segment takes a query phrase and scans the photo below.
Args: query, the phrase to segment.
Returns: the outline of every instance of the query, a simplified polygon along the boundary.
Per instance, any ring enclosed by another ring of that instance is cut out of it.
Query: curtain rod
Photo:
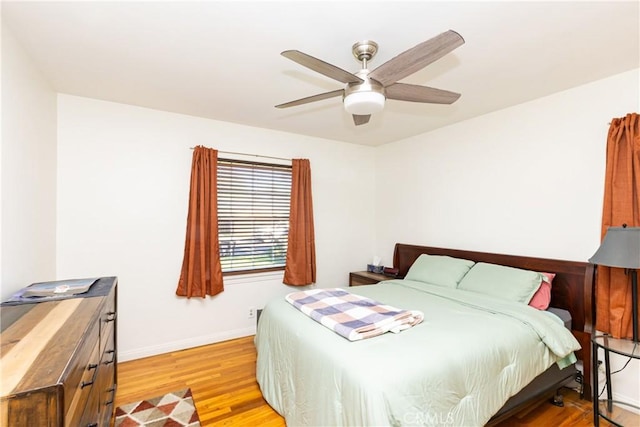
[[[237,152],[226,151],[218,150],[219,153],[228,154],[247,156],[257,157],[264,158],[280,160],[288,161],[292,161],[292,159],[290,158],[286,158],[270,156],[260,155],[256,154],[252,154]],[[190,147],[191,150],[195,149],[195,147]]]

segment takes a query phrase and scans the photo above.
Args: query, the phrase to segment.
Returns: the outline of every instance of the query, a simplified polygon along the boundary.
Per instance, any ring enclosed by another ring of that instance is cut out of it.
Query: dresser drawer
[[[107,298],[104,310],[102,312],[100,318],[100,351],[103,352],[109,350],[106,348],[109,344],[113,351],[113,337],[117,314],[116,309],[116,300],[115,295],[116,289],[114,286]],[[111,337],[111,343],[108,344],[109,337]]]
[[[110,328],[110,334],[106,339],[105,351],[103,351],[100,366],[100,376],[98,384],[99,396],[98,395],[101,418],[100,426],[108,426],[109,422],[114,410],[114,402],[116,390],[116,368],[117,356],[115,344],[115,332],[114,328]]]
[[[116,389],[116,376],[117,354],[116,338],[117,308],[117,287],[114,287],[109,294],[101,319],[100,326],[100,346],[101,350],[100,371],[97,389],[98,395],[99,415],[98,426],[109,427],[114,411],[114,404]]]
[[[91,389],[89,398],[83,412],[81,414],[80,421],[76,424],[69,425],[71,427],[81,427],[96,426],[100,426],[99,421],[99,399],[98,401],[99,388],[95,386],[91,388]]]
[[[64,384],[64,394],[70,398],[65,399],[65,426],[76,426],[80,425],[78,422],[87,402],[98,377],[100,357],[99,348],[99,328],[96,322],[86,338],[86,344],[78,351],[77,356],[71,362],[71,368],[67,379]]]

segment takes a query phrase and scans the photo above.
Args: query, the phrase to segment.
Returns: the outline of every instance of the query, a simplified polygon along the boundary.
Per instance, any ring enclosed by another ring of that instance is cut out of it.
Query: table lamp
[[[608,227],[605,237],[597,251],[589,260],[590,263],[609,267],[623,268],[629,271],[631,278],[632,300],[632,327],[633,341],[638,343],[638,300],[637,277],[637,269],[640,268],[640,227],[628,227],[624,224],[620,227]]]

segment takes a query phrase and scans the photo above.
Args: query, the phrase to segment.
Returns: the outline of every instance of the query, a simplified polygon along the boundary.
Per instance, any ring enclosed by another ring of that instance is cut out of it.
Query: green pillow
[[[540,273],[516,268],[493,264],[483,263],[476,263],[460,282],[457,288],[508,300],[527,304],[531,299],[540,286],[543,277]]]
[[[406,274],[405,279],[423,282],[439,286],[451,288],[456,288],[461,280],[474,264],[473,261],[446,256],[421,254],[412,265]]]

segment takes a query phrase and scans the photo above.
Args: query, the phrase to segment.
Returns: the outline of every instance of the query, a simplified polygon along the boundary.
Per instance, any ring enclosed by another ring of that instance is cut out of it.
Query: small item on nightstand
[[[373,273],[379,274],[383,273],[384,266],[383,266],[381,262],[381,258],[379,256],[375,256],[373,257],[373,261],[371,264],[367,264],[367,271]]]
[[[367,271],[370,272],[379,274],[383,273],[384,266],[382,265],[378,265],[368,264],[367,267]]]
[[[383,272],[384,275],[387,276],[394,277],[394,278],[398,276],[399,273],[399,269],[390,267],[384,267]]]

